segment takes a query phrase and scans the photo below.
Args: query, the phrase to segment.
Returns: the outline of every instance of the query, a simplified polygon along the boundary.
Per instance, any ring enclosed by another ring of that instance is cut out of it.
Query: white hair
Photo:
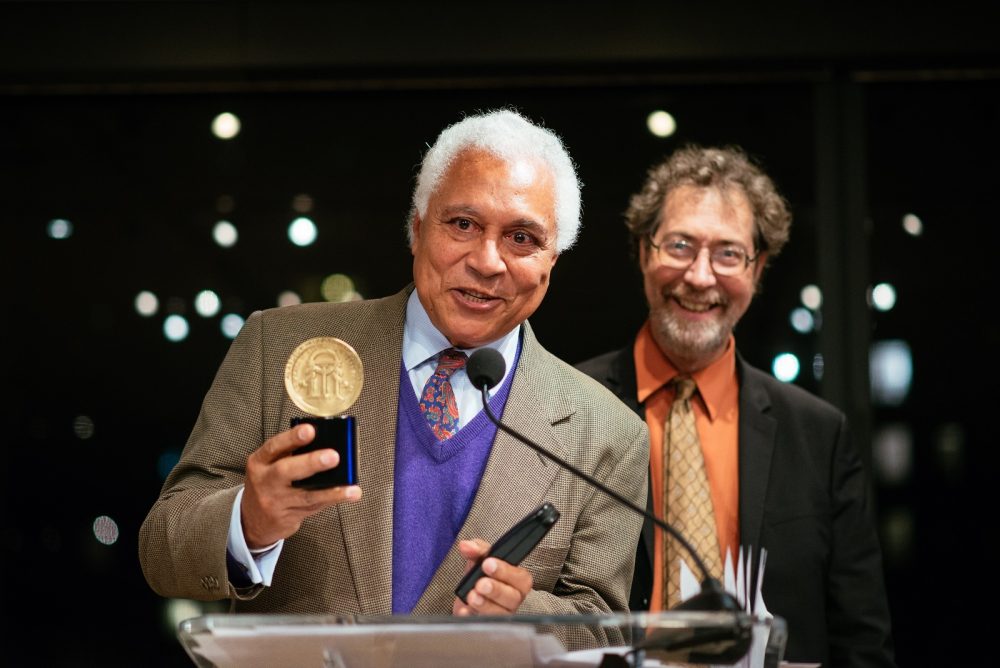
[[[409,241],[413,243],[413,219],[415,213],[425,217],[429,200],[456,157],[466,149],[481,149],[508,162],[524,158],[540,160],[549,168],[555,180],[556,251],[561,252],[571,247],[575,241],[579,230],[581,209],[580,184],[573,161],[566,150],[560,137],[550,130],[531,122],[516,111],[503,109],[467,117],[445,128],[423,158],[414,191],[408,225]]]

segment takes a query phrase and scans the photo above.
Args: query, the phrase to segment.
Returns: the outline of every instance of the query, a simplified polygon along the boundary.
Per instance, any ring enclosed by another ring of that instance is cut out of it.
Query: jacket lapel
[[[498,430],[474,502],[459,534],[458,539],[481,538],[492,542],[542,503],[559,469],[558,465],[508,434]],[[546,381],[550,376],[551,360],[534,338],[529,325],[524,323],[522,349],[505,409],[500,417],[503,423],[557,456],[564,457],[565,447],[556,439],[551,425],[570,416],[573,410],[562,401],[561,394],[550,390]],[[455,588],[465,572],[466,563],[454,546],[447,555],[413,610],[413,614],[431,614],[451,610]]]
[[[764,386],[756,379],[754,371],[738,356],[738,365],[740,380],[739,405],[739,507],[741,544],[758,548],[763,518],[764,503],[769,482],[769,476],[777,429],[777,422],[767,414],[770,408],[770,398]]]
[[[644,420],[646,419],[645,406],[638,402],[637,380],[633,346],[629,345],[620,350],[611,361],[605,383],[616,395],[620,400]],[[649,519],[645,519],[640,539],[645,545],[645,555],[648,561],[647,567],[652,573],[654,550],[655,526]],[[647,497],[646,510],[650,514],[655,516],[651,483],[652,479],[650,475]]]
[[[360,330],[352,343],[362,360],[364,373],[363,390],[358,400],[348,412],[356,416],[358,425],[358,471],[363,494],[361,501],[337,506],[361,613],[373,615],[391,615],[393,487],[395,443],[403,329],[406,302],[412,286],[376,305],[378,311],[364,321],[364,329]]]

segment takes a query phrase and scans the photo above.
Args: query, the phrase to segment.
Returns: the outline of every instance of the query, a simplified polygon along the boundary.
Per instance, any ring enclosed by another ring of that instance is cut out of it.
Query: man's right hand
[[[266,547],[295,533],[304,519],[332,505],[346,501],[358,501],[362,493],[359,486],[344,486],[313,490],[292,487],[292,481],[306,478],[318,472],[335,468],[339,463],[339,455],[334,449],[321,449],[299,455],[292,455],[292,451],[311,442],[315,436],[314,426],[302,424],[277,434],[250,455],[247,460],[245,485],[240,508],[244,536],[248,547],[254,549]]]

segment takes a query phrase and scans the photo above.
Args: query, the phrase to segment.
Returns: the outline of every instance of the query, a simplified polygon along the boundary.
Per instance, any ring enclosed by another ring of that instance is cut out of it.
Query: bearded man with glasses
[[[630,345],[577,365],[607,387],[646,420],[650,435],[650,510],[676,524],[708,553],[701,555],[717,578],[727,557],[735,563],[740,551],[767,555],[761,594],[768,610],[787,622],[786,661],[820,663],[824,666],[894,666],[880,547],[873,519],[869,481],[851,441],[843,412],[798,387],[783,383],[746,363],[737,352],[733,329],[749,307],[768,260],[778,255],[787,240],[792,216],[771,179],[739,147],[709,148],[687,145],[650,169],[644,186],[631,199],[625,218],[642,276],[650,316]],[[683,596],[684,555],[647,520],[638,545],[630,603],[632,610],[661,610],[673,608]],[[673,468],[698,471],[681,483]],[[686,447],[683,464],[671,453]]]

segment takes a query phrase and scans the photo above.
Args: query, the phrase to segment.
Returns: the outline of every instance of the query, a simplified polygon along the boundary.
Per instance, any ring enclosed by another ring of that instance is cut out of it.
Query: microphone
[[[470,355],[465,367],[466,373],[474,386],[482,390],[483,400],[483,410],[497,428],[510,435],[596,488],[664,530],[680,543],[695,562],[702,576],[700,592],[670,610],[743,613],[743,609],[734,596],[724,589],[718,579],[712,577],[697,551],[678,530],[645,509],[638,506],[598,480],[502,423],[490,409],[489,390],[500,382],[507,367],[502,355],[492,348],[481,348]],[[644,642],[639,648],[651,648],[681,650],[705,643],[714,647],[712,655],[700,654],[697,663],[732,663],[747,654],[751,640],[748,628],[738,630],[737,637],[711,637],[711,634],[696,633],[696,638],[679,638],[674,642],[660,637],[657,642]]]
[[[682,545],[695,562],[702,576],[701,592],[675,606],[670,610],[742,612],[742,608],[734,596],[725,591],[718,579],[712,577],[697,551],[677,529],[608,487],[570,463],[563,460],[501,422],[493,413],[489,405],[488,390],[497,385],[503,377],[506,369],[505,359],[497,350],[490,348],[480,348],[469,357],[466,366],[467,375],[474,386],[481,389],[484,409],[488,417],[499,429],[532,448],[536,451],[653,523],[669,534]]]

